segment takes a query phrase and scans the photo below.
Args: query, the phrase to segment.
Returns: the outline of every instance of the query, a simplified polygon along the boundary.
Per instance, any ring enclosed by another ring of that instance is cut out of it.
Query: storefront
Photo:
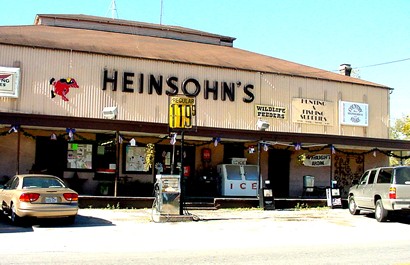
[[[304,191],[303,176],[315,176],[315,187],[319,189],[330,185],[332,178],[345,188],[367,168],[377,165],[385,165],[394,150],[410,150],[410,142],[389,140],[389,88],[378,84],[234,48],[234,38],[182,28],[79,15],[38,15],[34,26],[0,27],[0,82],[0,122],[1,174],[12,177],[15,173],[44,172],[62,177],[82,195],[151,196],[155,174],[179,174],[181,157],[187,195],[193,196],[222,196],[218,165],[231,164],[233,158],[250,165],[257,165],[260,180],[271,180],[276,197],[300,197]]]

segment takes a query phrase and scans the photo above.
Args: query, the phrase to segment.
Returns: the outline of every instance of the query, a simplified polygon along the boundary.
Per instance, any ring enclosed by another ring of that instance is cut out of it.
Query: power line
[[[407,58],[403,59],[392,61],[381,63],[370,65],[358,67],[353,67],[353,69],[366,68],[378,66],[383,65],[395,63],[401,62],[405,61],[410,60],[410,58]]]

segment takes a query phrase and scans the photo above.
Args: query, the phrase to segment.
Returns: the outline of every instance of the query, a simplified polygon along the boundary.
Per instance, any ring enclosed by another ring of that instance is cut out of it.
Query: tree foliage
[[[410,140],[410,115],[402,115],[404,116],[400,119],[397,119],[394,124],[392,128],[391,126],[391,136],[393,139]]]
[[[410,115],[403,115],[402,119],[397,119],[394,124],[391,128],[391,138],[395,139],[404,140],[410,140]],[[410,165],[410,159],[405,159],[399,160],[395,158],[391,158],[389,162],[393,165],[400,165],[398,164]],[[403,151],[397,154],[401,156],[405,155],[409,155],[408,151],[403,152]]]

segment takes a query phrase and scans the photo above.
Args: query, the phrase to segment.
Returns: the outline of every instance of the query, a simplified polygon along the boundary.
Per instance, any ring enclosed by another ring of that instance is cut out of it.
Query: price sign
[[[195,98],[181,97],[171,97],[170,101],[169,112],[169,127],[172,128],[180,128],[178,129],[192,128],[193,124],[193,119],[196,114],[195,111]]]

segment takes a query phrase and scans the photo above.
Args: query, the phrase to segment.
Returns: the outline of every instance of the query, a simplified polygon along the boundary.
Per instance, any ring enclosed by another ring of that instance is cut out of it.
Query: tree
[[[391,132],[391,138],[394,139],[406,140],[410,140],[410,115],[403,115],[402,119],[397,119],[392,127],[390,128]],[[392,157],[389,162],[393,165],[396,165],[401,164],[410,165],[410,159],[401,160],[397,158]],[[409,151],[398,151],[400,152],[395,152],[396,155],[401,156],[407,156],[409,155]]]
[[[393,127],[391,127],[391,138],[396,139],[406,140],[410,140],[410,115],[402,115],[404,116],[400,119],[397,119],[395,122]]]

